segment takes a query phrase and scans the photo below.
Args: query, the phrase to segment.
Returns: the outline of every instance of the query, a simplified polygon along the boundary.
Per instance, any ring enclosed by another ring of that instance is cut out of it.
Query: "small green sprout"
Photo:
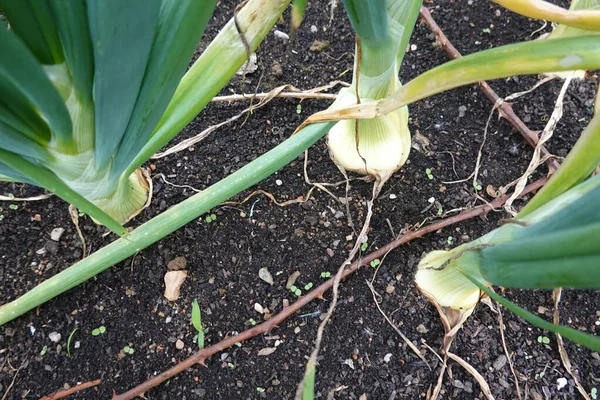
[[[473,186],[477,191],[481,191],[482,190],[482,186],[477,182],[475,182],[474,181]]]
[[[71,341],[75,333],[79,328],[75,328],[70,334],[67,341],[67,354],[69,358],[71,355],[70,351],[70,347]]]
[[[483,31],[482,32],[490,34],[489,33],[491,32],[489,28],[485,28],[481,30]]]
[[[231,369],[235,369],[235,365],[233,363],[229,362],[228,364],[227,362],[227,366]]]
[[[378,267],[381,263],[382,262],[378,259],[375,259],[371,261],[370,264],[371,267],[374,268]]]
[[[591,398],[595,400],[599,399],[598,398],[598,391],[596,387],[593,387],[590,392]]]
[[[440,206],[437,210],[437,216],[442,216],[443,212],[442,206],[441,208]]]
[[[134,348],[131,347],[126,345],[127,346],[124,346],[123,350],[126,354],[130,354],[130,355],[134,354],[135,351]]]
[[[10,200],[14,199],[15,197],[13,193],[8,193],[7,196]]]
[[[548,344],[550,343],[550,339],[548,337],[544,336],[538,336],[537,341],[541,344]]]
[[[302,107],[300,103],[298,104],[297,105],[296,110],[297,114],[301,114],[302,112]]]
[[[7,207],[12,210],[16,210],[18,209],[18,205],[14,204],[11,204]]]
[[[368,244],[367,242],[363,242],[361,246],[361,251],[364,252],[368,249]]]
[[[252,318],[251,318],[247,321],[253,326],[255,326],[257,324],[256,320],[255,320]]]
[[[213,214],[208,215],[205,219],[206,224],[207,223],[210,223],[216,220],[217,218],[216,214],[213,213]]]
[[[326,279],[330,278],[331,276],[331,272],[330,272],[324,271],[326,272],[321,272],[320,277]]]
[[[538,373],[536,373],[535,378],[536,379],[540,379],[544,377],[545,373],[543,370],[542,372]]]
[[[106,330],[105,326],[101,326],[97,328],[92,330],[92,336],[100,336],[98,335],[103,334],[107,331]]]
[[[447,241],[448,245],[452,245],[453,243],[453,238],[452,236],[448,236]]]
[[[40,356],[44,356],[46,353],[48,349],[48,348],[45,344],[45,347],[44,345],[40,353]]]
[[[310,282],[304,286],[304,288],[306,291],[310,290],[313,286],[313,284],[314,283]]]
[[[195,337],[197,341],[199,348],[204,348],[204,335],[205,331],[202,326],[201,319],[201,311],[197,299],[194,299],[192,306],[192,310],[191,321],[194,327],[198,333]]]
[[[0,215],[0,220],[1,222],[4,218],[4,215]],[[0,213],[2,211],[1,207],[0,209]]]
[[[426,175],[429,180],[432,180],[434,177],[432,173],[432,170],[430,168],[426,168],[425,171]]]
[[[265,389],[261,387],[258,387],[256,388],[257,392],[261,393],[265,392]]]
[[[290,287],[290,291],[296,295],[298,298],[302,293],[300,289],[293,285]]]

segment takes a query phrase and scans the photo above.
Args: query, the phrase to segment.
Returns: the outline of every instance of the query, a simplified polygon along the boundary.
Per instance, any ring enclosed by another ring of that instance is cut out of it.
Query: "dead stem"
[[[68,389],[61,390],[49,395],[43,397],[39,400],[54,400],[66,397],[72,394],[88,388],[90,388],[98,385],[102,382],[100,379],[92,381],[86,382],[75,386]]]
[[[281,323],[313,300],[319,298],[334,285],[336,277],[333,277],[305,295],[298,298],[296,302],[282,309],[279,313],[268,320],[256,326],[237,335],[229,337],[209,347],[200,350],[171,368],[161,373],[120,395],[115,394],[112,400],[127,400],[142,395],[149,390],[159,385],[174,376],[199,363],[203,364],[207,358],[234,345],[276,328]],[[362,265],[367,265],[373,260],[382,256],[388,252],[415,239],[419,238],[427,234],[468,219],[485,214],[493,208],[501,207],[508,198],[508,194],[497,198],[489,205],[485,204],[462,212],[458,215],[434,222],[415,231],[411,231],[348,266],[343,270],[340,281],[347,278],[358,270]],[[527,186],[520,196],[524,196],[541,188],[547,181],[548,177],[544,177]]]

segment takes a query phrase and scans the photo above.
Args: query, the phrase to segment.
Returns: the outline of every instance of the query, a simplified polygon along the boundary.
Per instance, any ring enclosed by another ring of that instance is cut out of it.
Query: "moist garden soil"
[[[280,207],[265,195],[256,195],[243,203],[218,206],[210,212],[217,219],[207,224],[205,215],[134,256],[0,328],[0,392],[8,399],[34,399],[75,384],[101,378],[102,384],[69,397],[75,399],[109,399],[114,391],[121,393],[186,358],[198,349],[190,316],[193,299],[200,304],[207,346],[265,320],[255,309],[256,302],[274,314],[297,297],[285,287],[289,277],[298,270],[297,287],[322,284],[321,272],[335,272],[345,259],[356,237],[348,218],[360,230],[373,184],[353,179],[346,201],[345,184],[328,188],[334,196],[316,189],[308,201]],[[419,260],[428,251],[456,246],[491,231],[508,214],[499,211],[437,231],[389,253],[377,271],[366,266],[340,285],[340,302],[326,330],[317,370],[316,397],[324,399],[419,399],[436,383],[441,362],[424,344],[439,350],[444,332],[436,311],[417,290],[412,280]],[[386,244],[402,231],[439,219],[438,210],[444,212],[482,203],[468,177],[472,173],[492,106],[475,84],[410,105],[411,131],[430,141],[412,150],[409,161],[387,184],[376,202],[368,234],[367,253]],[[324,300],[315,300],[272,331],[216,355],[145,394],[148,399],[292,399],[315,340],[317,328],[333,294],[327,292]],[[153,204],[130,224],[138,225],[201,190],[211,185],[285,140],[305,117],[328,106],[327,100],[274,99],[269,105],[230,125],[220,128],[200,144],[171,156],[149,162],[154,182]],[[293,45],[271,32],[258,52],[258,71],[234,79],[220,94],[264,92],[286,83],[305,90],[351,77],[354,35],[340,5],[329,23],[329,2],[310,2],[306,18]],[[0,254],[1,303],[8,302],[82,258],[82,245],[64,202],[55,197],[43,201],[2,203]],[[523,18],[484,0],[428,1],[433,16],[462,54],[536,37],[550,29],[540,22]],[[579,396],[560,360],[554,336],[528,324],[505,310],[506,343],[528,399],[571,399]],[[517,399],[514,382],[501,343],[497,314],[481,304],[460,332],[452,348],[484,376],[496,399]],[[489,202],[488,185],[496,189],[518,178],[525,170],[533,153],[518,133],[496,114],[491,118],[479,170],[480,197]],[[597,76],[592,73],[588,80],[571,84],[564,101],[564,115],[548,145],[550,152],[564,158],[591,117]],[[303,155],[277,173],[232,200],[240,202],[257,189],[269,192],[280,202],[306,198],[311,186],[304,181]],[[417,25],[400,75],[404,82],[448,60],[425,25]],[[563,323],[597,335],[600,306],[599,291],[566,291],[560,308]],[[542,129],[552,112],[562,81],[551,81],[513,103],[516,112],[534,130]],[[600,386],[600,356],[569,341],[565,344],[576,372],[587,391]],[[451,361],[440,398],[474,399],[484,397],[476,381],[460,366]],[[242,111],[248,102],[210,104],[175,141],[189,137]],[[308,152],[307,173],[313,182],[337,183],[344,180],[328,156],[324,139]],[[548,320],[553,310],[550,291],[503,290],[504,295]],[[188,273],[178,300],[170,303],[162,295],[169,262],[184,256]],[[89,250],[95,251],[116,238],[84,216],[79,221]],[[366,282],[372,280],[383,312],[423,351],[431,370],[408,347],[378,311]],[[528,89],[538,81],[537,77],[521,77],[490,82],[501,96]],[[220,2],[199,52],[233,14],[234,2]],[[19,184],[2,184],[1,191],[19,197],[42,193],[38,189]],[[274,277],[272,286],[259,278],[259,270],[266,267]],[[50,232],[57,227],[66,230],[58,241],[51,240]],[[276,28],[287,33],[289,25],[281,19]],[[559,377],[569,380],[565,388],[556,388]],[[257,355],[264,348],[276,348],[272,355]],[[92,330],[104,326],[106,332],[93,337]],[[539,336],[549,338],[549,344],[538,343]],[[124,345],[134,349],[133,355],[123,352]],[[545,165],[531,179],[546,173]]]

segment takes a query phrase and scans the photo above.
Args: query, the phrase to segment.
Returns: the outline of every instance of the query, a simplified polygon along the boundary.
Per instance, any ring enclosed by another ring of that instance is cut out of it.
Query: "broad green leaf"
[[[291,28],[293,32],[297,31],[301,24],[304,18],[305,11],[307,2],[307,0],[293,0],[292,4],[291,19]]]
[[[87,0],[88,21],[93,48],[95,73],[93,91],[95,107],[95,167],[106,165],[114,154],[120,143],[131,117],[137,100],[155,36],[161,2],[160,0]]]
[[[29,137],[14,129],[10,125],[3,123],[0,117],[0,147],[6,150],[25,157],[29,157],[39,161],[46,162],[52,159],[52,157],[45,148],[41,146]]]
[[[4,164],[0,160],[0,181],[17,182],[21,182],[25,183],[34,184],[33,182],[24,176],[13,169]]]
[[[543,0],[493,0],[493,1],[510,10],[523,15],[533,18],[551,21],[577,28],[596,31],[600,30],[600,10],[567,10]]]
[[[52,133],[60,143],[67,144],[72,136],[72,126],[69,113],[60,95],[36,59],[19,38],[0,24],[0,96],[5,105],[8,105],[14,113],[20,117],[22,121],[28,121],[35,129],[40,116],[47,121]],[[36,112],[40,115],[36,118],[27,118]],[[17,110],[10,106],[14,104],[23,109]]]
[[[202,332],[201,317],[201,312],[197,299],[194,299],[192,306],[191,321],[194,327],[198,332]]]
[[[21,174],[38,186],[42,187],[51,192],[56,194],[64,200],[70,203],[76,204],[79,209],[97,220],[111,230],[119,235],[123,235],[127,232],[121,225],[103,211],[94,205],[69,187],[51,172],[37,164],[33,163],[18,155],[0,148],[0,162]]]
[[[344,6],[353,28],[359,38],[361,43],[371,47],[385,46],[390,39],[390,35],[388,27],[388,16],[386,10],[386,0],[371,0],[367,1],[361,0],[344,0]]]
[[[170,208],[134,230],[77,263],[46,280],[16,300],[0,306],[0,326],[9,321],[79,284],[147,247],[231,197],[266,178],[294,159],[326,134],[334,123],[314,124],[288,139],[267,153],[253,161],[227,177],[186,200]]]
[[[587,334],[579,330],[561,325],[553,324],[543,319],[520,307],[501,296],[497,294],[468,275],[464,275],[469,279],[491,298],[499,303],[518,316],[524,319],[530,323],[551,332],[557,333],[566,338],[589,348],[595,351],[600,351],[600,337]]]
[[[551,32],[547,39],[552,39],[564,37],[577,36],[583,36],[593,34],[600,35],[600,30],[596,31],[587,30],[571,27],[567,25],[560,24]],[[582,10],[600,10],[600,0],[572,0],[569,10],[571,11]]]
[[[157,32],[150,55],[137,101],[125,133],[116,154],[112,172],[113,177],[120,175],[145,144],[164,112],[186,70],[204,31],[206,25],[212,14],[216,0],[203,1],[191,0],[163,1],[158,21]]]
[[[47,144],[50,140],[50,132],[48,127],[35,111],[27,108],[26,103],[21,96],[16,96],[11,99],[16,100],[9,106],[3,103],[1,98],[0,101],[0,121],[30,138],[39,144]],[[29,115],[32,118],[28,120],[20,116],[25,117]],[[38,129],[33,128],[30,123],[37,125]],[[0,87],[0,92],[7,93],[7,92]]]
[[[312,362],[308,361],[306,367],[305,378],[303,382],[302,393],[302,400],[313,400],[315,397],[314,391],[315,389],[316,367]]]
[[[521,211],[518,216],[522,217],[527,215],[577,184],[589,176],[600,162],[600,113],[597,113],[590,123],[583,132],[557,171],[536,195]]]
[[[86,2],[82,0],[52,0],[51,5],[53,17],[55,21],[65,57],[78,98],[80,102],[87,102],[92,100],[92,92],[94,73],[94,63],[92,46],[89,29],[87,15]]]
[[[247,57],[246,49],[239,37],[234,20],[231,19],[189,70],[181,80],[169,104],[151,137],[126,170],[125,175],[130,174],[145,162],[188,124],[230,80],[242,65]],[[289,4],[291,0],[261,0],[260,2],[251,0],[242,7],[237,14],[237,20],[247,40],[251,52],[255,50]]]
[[[572,202],[561,207],[555,214],[524,229],[519,230],[516,235],[521,238],[534,236],[547,233],[555,232],[578,226],[582,226],[595,223],[600,220],[600,214],[598,206],[600,199],[600,186],[596,186],[591,190]],[[600,180],[600,176],[597,176],[590,180],[594,183]],[[517,218],[523,217],[520,213]]]
[[[56,64],[61,63],[64,59],[61,46],[55,26],[50,11],[50,0],[0,0],[0,10],[2,10],[9,21],[12,29],[25,43],[41,64]]]

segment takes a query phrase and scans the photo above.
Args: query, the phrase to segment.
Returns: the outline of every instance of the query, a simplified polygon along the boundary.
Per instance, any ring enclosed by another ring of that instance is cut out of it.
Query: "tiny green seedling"
[[[323,271],[325,272],[321,272],[320,277],[326,279],[330,278],[331,276],[331,272]]]
[[[453,243],[453,238],[452,236],[448,236],[447,241],[448,245],[452,245]]]
[[[437,216],[442,216],[443,212],[443,210],[441,207],[437,209]]]
[[[599,399],[598,398],[598,391],[596,387],[593,387],[590,392],[591,398],[595,400]]]
[[[91,334],[93,335],[91,336],[100,336],[98,335],[103,334],[107,331],[106,330],[105,326],[101,326],[97,328],[92,330]]]
[[[432,173],[432,170],[430,168],[426,168],[425,171],[426,175],[429,180],[432,180],[434,177]]]
[[[261,387],[258,387],[256,388],[257,392],[261,393],[265,392],[265,389]]]
[[[482,190],[482,186],[477,182],[475,182],[474,181],[473,186],[477,191],[481,191]]]
[[[204,330],[202,326],[201,319],[201,311],[197,299],[194,299],[192,306],[192,310],[191,321],[193,325],[197,332],[196,338],[199,348],[204,348]]]
[[[491,32],[489,28],[486,28],[482,29],[483,34],[484,33],[488,33],[489,34]]]
[[[296,110],[297,114],[301,114],[302,112],[302,107],[300,103],[298,104],[297,105]]]
[[[292,285],[290,288],[290,291],[296,295],[298,298],[302,293],[302,291],[298,288],[296,286]]]
[[[307,283],[304,287],[304,288],[306,291],[310,290],[313,286],[313,284],[314,283],[311,282]]]
[[[378,259],[375,259],[370,262],[370,266],[373,268],[377,268],[381,263],[382,262]]]
[[[550,339],[548,337],[544,336],[538,336],[537,341],[541,344],[548,344],[550,343]]]
[[[364,252],[368,249],[368,244],[367,242],[363,242],[361,246],[361,251]]]
[[[46,353],[48,349],[49,348],[45,345],[42,349],[40,353],[40,356],[44,356]]]
[[[126,345],[127,346],[124,346],[123,350],[126,354],[130,354],[130,355],[134,354],[135,351],[134,348],[131,347]]]
[[[208,215],[205,219],[206,224],[207,223],[210,223],[216,220],[217,218],[216,214],[213,213],[213,214]]]
[[[247,321],[253,326],[255,326],[257,324],[256,320],[255,320],[252,318],[251,318]]]
[[[79,328],[75,328],[70,334],[67,341],[67,354],[69,358],[71,355],[70,351],[70,347],[71,341],[75,333]]]
[[[16,210],[18,209],[18,205],[14,204],[9,204],[8,208],[12,210]]]

